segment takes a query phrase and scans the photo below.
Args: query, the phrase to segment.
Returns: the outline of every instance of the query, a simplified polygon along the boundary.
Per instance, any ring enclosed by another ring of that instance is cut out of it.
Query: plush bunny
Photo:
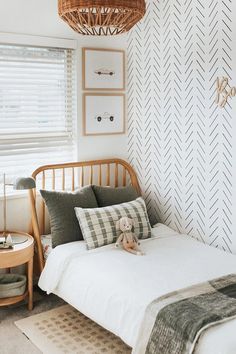
[[[126,251],[136,255],[141,255],[145,254],[138,248],[139,243],[138,239],[134,233],[132,232],[132,228],[134,224],[133,220],[127,217],[122,217],[121,219],[117,221],[116,225],[116,229],[122,231],[122,232],[118,238],[116,243],[116,247],[118,247],[122,242],[123,247]]]

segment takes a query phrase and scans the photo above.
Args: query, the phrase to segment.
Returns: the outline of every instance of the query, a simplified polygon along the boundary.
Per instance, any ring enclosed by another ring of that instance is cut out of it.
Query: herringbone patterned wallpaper
[[[224,110],[214,105],[215,95],[215,82],[218,75],[232,77],[232,0],[149,0],[146,18],[129,34],[128,43],[128,139],[129,159],[138,173],[140,180],[152,218],[162,222],[181,232],[186,232],[202,241],[229,251],[233,251],[232,240],[232,127],[232,108],[229,103]]]

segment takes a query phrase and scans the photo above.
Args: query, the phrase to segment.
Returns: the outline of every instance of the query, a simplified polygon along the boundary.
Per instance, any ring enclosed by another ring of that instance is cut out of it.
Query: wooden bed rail
[[[44,265],[44,259],[41,241],[41,235],[46,234],[46,225],[47,213],[44,202],[37,192],[37,190],[41,189],[65,191],[73,191],[86,185],[93,184],[101,186],[109,186],[114,187],[132,185],[141,196],[141,192],[138,180],[135,172],[131,166],[125,161],[121,159],[105,159],[103,160],[98,160],[78,162],[74,162],[62,164],[45,165],[38,168],[32,173],[32,177],[36,179],[36,189],[29,191],[32,214],[32,225],[33,235],[35,240],[40,273],[43,269]]]

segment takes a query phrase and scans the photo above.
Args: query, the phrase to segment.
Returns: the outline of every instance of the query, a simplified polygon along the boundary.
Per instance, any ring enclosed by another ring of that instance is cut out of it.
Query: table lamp
[[[15,180],[13,184],[6,183],[6,176],[7,175],[3,174],[3,219],[4,225],[3,232],[3,236],[5,240],[2,245],[2,248],[11,248],[12,246],[12,242],[10,234],[8,234],[7,229],[7,203],[6,190],[6,186],[13,186],[14,191],[15,190],[28,190],[33,189],[37,186],[36,185],[34,178],[30,177],[20,177]]]

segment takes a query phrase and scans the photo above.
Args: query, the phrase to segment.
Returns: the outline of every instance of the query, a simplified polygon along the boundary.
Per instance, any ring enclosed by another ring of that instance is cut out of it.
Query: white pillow
[[[83,237],[87,244],[88,249],[92,249],[116,242],[117,238],[121,232],[116,230],[116,222],[122,217],[126,216],[134,220],[134,232],[139,239],[145,239],[151,237],[151,227],[148,218],[146,207],[144,200],[140,197],[133,201],[101,208],[97,208],[87,209],[75,207],[75,212],[80,225]]]

